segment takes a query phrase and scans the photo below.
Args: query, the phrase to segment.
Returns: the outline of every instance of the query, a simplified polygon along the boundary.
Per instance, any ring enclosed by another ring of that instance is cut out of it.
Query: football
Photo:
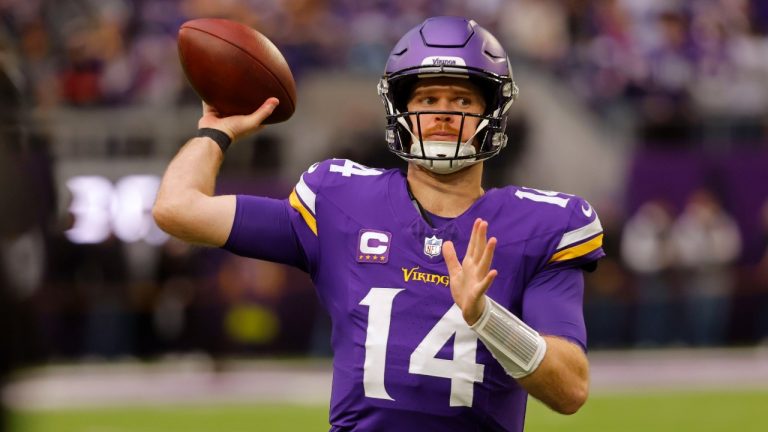
[[[283,122],[289,119],[295,111],[296,101],[295,83],[289,66],[277,47],[266,37],[250,27],[230,20],[206,18],[186,21],[180,28],[178,36],[178,49],[181,63],[188,81],[200,97],[224,116],[249,114],[258,109],[269,96],[278,98],[280,103],[275,110],[263,123],[268,124]]]

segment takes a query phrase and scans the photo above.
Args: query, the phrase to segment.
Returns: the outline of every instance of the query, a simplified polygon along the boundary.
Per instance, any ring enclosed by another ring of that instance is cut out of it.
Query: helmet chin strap
[[[438,174],[449,174],[460,170],[477,162],[473,158],[463,159],[448,159],[449,155],[452,157],[456,152],[457,143],[446,141],[424,141],[423,144],[426,155],[421,153],[421,145],[417,143],[413,143],[410,149],[410,153],[417,156],[424,156],[432,158],[446,158],[445,160],[423,159],[408,159],[411,161],[429,170]],[[458,156],[469,156],[476,153],[471,139],[459,145],[459,149]]]
[[[457,156],[459,157],[470,156],[477,153],[473,143],[475,137],[480,131],[486,127],[488,123],[488,119],[483,119],[478,126],[472,136],[462,143],[449,141],[423,141],[423,147],[426,154],[422,154],[422,147],[420,138],[412,132],[410,128],[402,117],[397,120],[406,127],[412,137],[412,143],[409,152],[416,156],[425,156],[433,159],[403,158],[406,160],[421,166],[432,172],[439,174],[449,174],[478,163],[474,158],[460,159],[452,159]],[[458,144],[458,154],[456,154],[456,148]]]

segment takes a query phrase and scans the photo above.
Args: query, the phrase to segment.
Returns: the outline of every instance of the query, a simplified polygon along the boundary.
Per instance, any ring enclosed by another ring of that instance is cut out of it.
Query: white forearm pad
[[[485,310],[478,321],[469,328],[476,332],[481,340],[509,375],[516,379],[524,377],[535,371],[543,359],[547,348],[546,341],[538,333],[509,311],[486,295],[486,304]]]

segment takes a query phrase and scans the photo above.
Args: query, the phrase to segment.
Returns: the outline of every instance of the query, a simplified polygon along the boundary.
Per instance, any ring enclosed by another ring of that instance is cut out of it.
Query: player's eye
[[[469,107],[472,105],[472,101],[470,98],[464,97],[458,97],[456,100],[457,105],[463,108]]]
[[[422,104],[427,105],[432,105],[436,103],[436,98],[431,96],[426,96],[421,99]]]

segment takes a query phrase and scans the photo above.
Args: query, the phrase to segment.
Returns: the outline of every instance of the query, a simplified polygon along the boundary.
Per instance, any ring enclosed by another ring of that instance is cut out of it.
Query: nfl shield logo
[[[441,249],[443,240],[438,238],[434,235],[430,238],[425,238],[424,247],[424,253],[428,256],[432,257],[436,257],[441,254]]]

